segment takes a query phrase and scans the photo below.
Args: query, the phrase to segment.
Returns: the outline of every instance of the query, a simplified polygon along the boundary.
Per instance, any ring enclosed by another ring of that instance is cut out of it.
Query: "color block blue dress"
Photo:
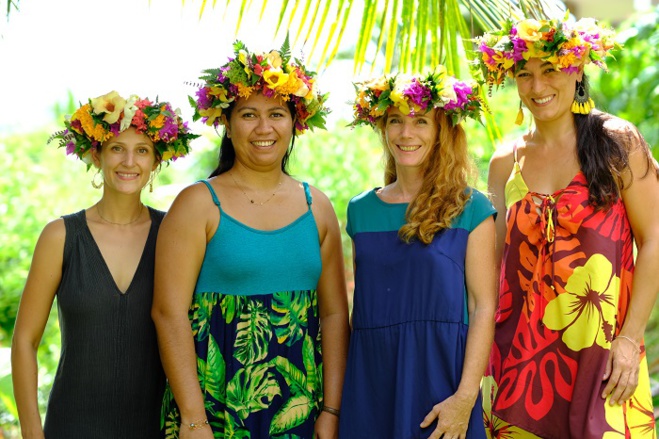
[[[280,439],[311,438],[322,400],[322,371],[317,286],[321,271],[321,260],[318,230],[311,208],[312,200],[308,185],[304,184],[308,211],[288,225],[278,230],[266,231],[254,229],[238,221],[223,211],[218,198],[210,184],[204,181],[221,215],[217,231],[208,243],[189,312],[197,357],[198,377],[205,400],[207,417],[216,438],[276,438]],[[180,418],[171,390],[168,386],[165,393],[162,422],[167,438],[177,438]]]
[[[355,255],[355,287],[350,345],[342,399],[339,435],[341,439],[407,439],[426,438],[436,429],[436,422],[424,430],[419,425],[433,406],[455,393],[460,382],[465,354],[468,325],[467,300],[465,282],[465,257],[469,233],[488,217],[495,215],[495,209],[483,194],[474,190],[462,213],[454,219],[450,228],[439,233],[428,246],[419,242],[405,243],[398,238],[398,231],[405,222],[406,203],[392,204],[383,202],[372,189],[357,196],[349,202],[347,231],[354,241]],[[471,439],[485,438],[480,396],[472,411],[467,436]]]

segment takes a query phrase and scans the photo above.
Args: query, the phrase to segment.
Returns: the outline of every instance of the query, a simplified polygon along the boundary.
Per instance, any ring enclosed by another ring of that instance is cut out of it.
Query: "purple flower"
[[[197,99],[197,105],[202,109],[208,109],[211,105],[212,98],[209,94],[210,89],[206,87],[203,87],[198,90],[195,95],[196,95]]]
[[[455,92],[457,97],[457,101],[450,101],[444,105],[444,110],[451,110],[456,108],[461,109],[469,102],[469,95],[471,95],[473,91],[472,87],[468,84],[464,82],[459,81],[453,84],[453,88]]]
[[[404,94],[412,102],[417,105],[423,110],[425,111],[431,98],[431,93],[430,89],[419,82],[417,78],[413,78],[412,82],[410,84],[405,91]]]
[[[170,118],[166,118],[164,122],[163,126],[159,131],[159,135],[162,140],[166,143],[176,138],[178,133],[178,126],[175,122],[175,120]]]
[[[522,38],[515,37],[510,39],[513,45],[513,49],[512,58],[516,62],[523,60],[524,58],[523,54],[528,50],[527,43]]]

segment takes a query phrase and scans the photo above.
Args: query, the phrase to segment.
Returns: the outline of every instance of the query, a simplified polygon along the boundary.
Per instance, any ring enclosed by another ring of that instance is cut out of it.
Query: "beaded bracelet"
[[[196,430],[204,427],[210,424],[208,420],[204,418],[190,423],[189,422],[188,426],[190,430]]]
[[[628,341],[634,345],[639,353],[640,353],[641,349],[640,344],[633,339],[627,336],[621,335],[619,335],[615,338],[622,338]]]
[[[323,405],[322,409],[321,410],[329,413],[338,417],[340,417],[340,410],[330,407]]]

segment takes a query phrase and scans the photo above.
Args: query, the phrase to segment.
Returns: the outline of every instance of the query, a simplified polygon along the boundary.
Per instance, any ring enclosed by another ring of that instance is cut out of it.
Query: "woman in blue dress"
[[[480,381],[486,366],[493,336],[496,295],[494,244],[495,238],[494,209],[486,197],[468,184],[471,173],[465,133],[459,122],[465,117],[479,118],[481,107],[476,87],[449,76],[442,65],[426,76],[392,75],[357,84],[354,125],[371,125],[380,136],[385,150],[385,186],[366,191],[349,202],[347,231],[353,241],[355,284],[352,329],[342,402],[340,438],[485,438],[480,397]]]
[[[349,331],[347,299],[339,224],[329,199],[317,189],[290,177],[286,167],[296,134],[324,125],[324,96],[317,92],[315,75],[291,57],[287,45],[267,53],[251,53],[237,41],[234,56],[222,68],[207,71],[194,102],[194,119],[202,118],[208,125],[224,125],[218,166],[208,179],[189,186],[178,195],[163,222],[162,230],[173,235],[158,241],[153,314],[158,334],[163,364],[169,383],[165,393],[162,422],[167,438],[336,438]]]

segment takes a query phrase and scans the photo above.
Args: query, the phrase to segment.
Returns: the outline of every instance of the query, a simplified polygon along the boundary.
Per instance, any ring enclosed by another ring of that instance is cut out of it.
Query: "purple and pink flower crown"
[[[592,18],[583,18],[575,22],[568,22],[569,10],[563,20],[554,19],[546,20],[525,19],[514,23],[509,19],[504,22],[501,29],[491,31],[476,39],[476,49],[479,53],[476,62],[489,86],[500,85],[507,76],[512,77],[531,58],[538,58],[551,63],[559,70],[569,73],[575,72],[583,66],[591,62],[606,71],[607,67],[605,59],[613,49],[619,49],[620,45],[615,40],[615,32],[611,29],[601,26]]]
[[[174,160],[188,154],[190,141],[200,136],[191,133],[186,123],[181,118],[178,110],[174,110],[168,102],[155,102],[132,95],[126,100],[115,91],[91,99],[64,121],[65,129],[54,134],[49,140],[59,139],[59,147],[65,147],[67,154],[75,155],[90,166],[91,162],[89,152],[130,127],[135,128],[138,133],[144,134],[151,139],[163,162]]]
[[[479,88],[476,82],[464,82],[448,74],[444,66],[439,65],[433,72],[425,76],[399,74],[382,76],[366,81],[354,83],[357,96],[353,103],[354,119],[350,126],[367,125],[375,127],[378,119],[386,114],[387,110],[392,107],[398,108],[403,114],[412,116],[425,113],[433,108],[440,108],[452,117],[454,126],[469,117],[479,121],[484,105],[479,94]]]
[[[221,117],[224,110],[239,97],[247,99],[254,93],[261,93],[267,97],[277,97],[286,102],[293,102],[295,109],[294,115],[296,133],[301,134],[310,128],[325,128],[325,119],[330,110],[324,105],[328,95],[319,93],[315,73],[306,69],[300,60],[291,58],[288,35],[280,50],[273,50],[268,53],[250,53],[244,44],[238,40],[234,44],[235,57],[231,58],[221,68],[204,70],[202,75],[199,79],[203,82],[196,94],[196,98],[188,98],[194,110],[193,121],[200,119],[208,125],[216,127],[222,123]]]

